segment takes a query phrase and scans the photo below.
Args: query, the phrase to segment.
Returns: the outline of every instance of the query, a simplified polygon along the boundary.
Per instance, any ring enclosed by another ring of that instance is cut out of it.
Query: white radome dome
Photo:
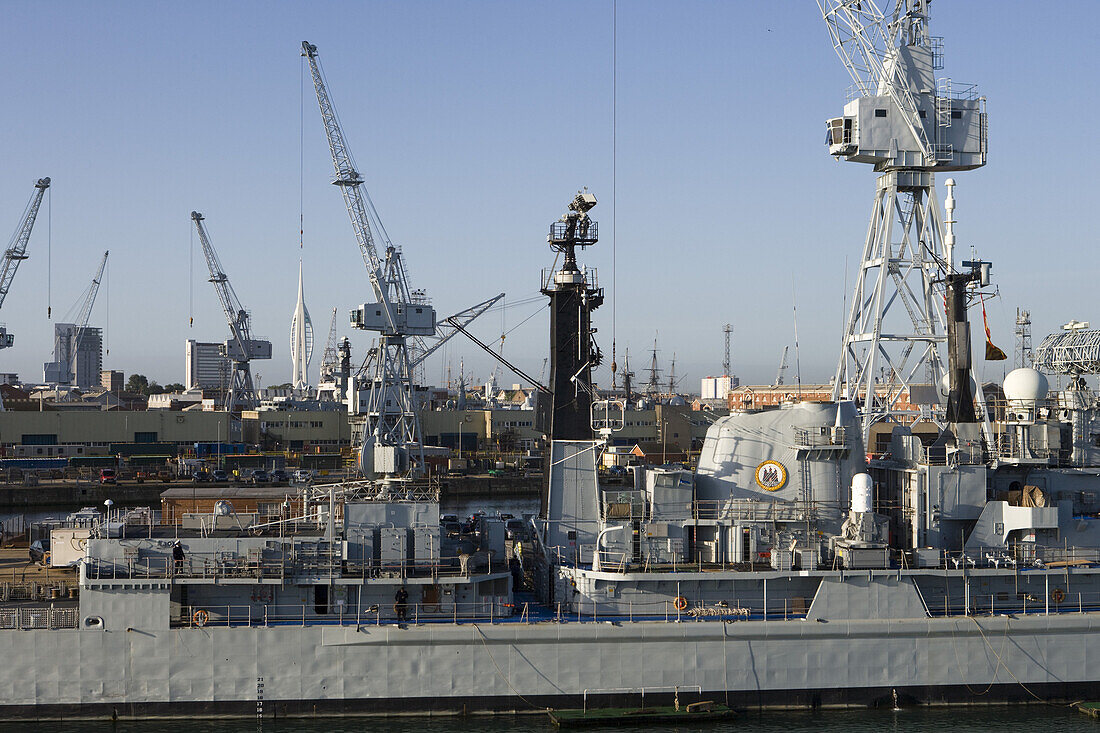
[[[1012,371],[1005,377],[1002,386],[1006,399],[1010,402],[1021,402],[1032,403],[1046,398],[1048,391],[1048,381],[1042,373],[1032,368],[1019,368]]]

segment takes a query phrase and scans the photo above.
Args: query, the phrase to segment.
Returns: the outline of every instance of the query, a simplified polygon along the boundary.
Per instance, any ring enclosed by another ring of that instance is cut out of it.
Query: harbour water
[[[1096,722],[1063,705],[1037,705],[1028,706],[1005,706],[887,710],[746,713],[733,721],[695,726],[662,726],[593,728],[585,730],[625,733],[654,733],[695,730],[717,733],[742,733],[748,729],[756,733],[868,733],[884,731],[894,733],[974,733],[1005,730],[1041,730],[1050,733],[1093,733],[1100,729]],[[511,716],[362,718],[325,718],[272,721],[195,719],[151,722],[62,722],[20,724],[20,730],[29,733],[79,732],[84,733],[146,733],[168,729],[175,733],[228,733],[251,731],[258,733],[361,733],[366,730],[382,733],[546,733],[556,730],[545,716],[538,715]]]

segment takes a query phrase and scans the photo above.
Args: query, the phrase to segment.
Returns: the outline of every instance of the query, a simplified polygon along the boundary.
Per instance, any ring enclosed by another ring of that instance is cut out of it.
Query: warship
[[[878,81],[827,124],[830,153],[876,166],[878,218],[898,217],[920,246],[881,255],[899,241],[872,220],[859,287],[878,294],[854,302],[833,400],[734,412],[713,421],[694,471],[680,466],[637,466],[629,483],[601,484],[600,456],[622,426],[629,406],[596,390],[591,375],[603,358],[593,341],[592,315],[605,299],[594,271],[579,265],[576,251],[597,243],[596,196],[582,190],[548,235],[563,264],[544,273],[541,288],[550,300],[551,370],[541,413],[548,439],[541,511],[518,528],[497,517],[476,516],[459,532],[442,530],[437,480],[419,477],[416,415],[402,406],[410,359],[405,338],[434,328],[434,310],[401,294],[399,269],[371,269],[378,302],[352,313],[382,335],[376,370],[364,370],[348,384],[349,409],[359,414],[362,480],[304,487],[255,513],[237,512],[229,501],[166,526],[141,513],[80,514],[51,531],[51,565],[75,567],[67,581],[0,586],[0,716],[11,719],[217,715],[267,718],[320,714],[523,712],[568,707],[711,700],[733,707],[815,707],[1071,700],[1100,685],[1100,404],[1084,380],[1100,352],[1100,335],[1080,329],[1043,343],[1034,365],[1015,368],[996,389],[974,383],[968,307],[991,281],[988,261],[953,262],[953,187],[942,218],[932,176],[982,165],[986,147],[984,100],[947,96],[930,80],[937,46],[927,33],[927,0],[905,0],[887,17],[866,1],[823,4],[840,49],[853,39],[838,29],[878,22],[892,40],[879,64]],[[354,168],[340,166],[346,147],[316,63],[316,47],[306,44],[340,185],[354,223],[366,221]],[[906,313],[923,326],[889,344],[882,287],[898,282],[899,262],[914,270],[924,299]],[[881,356],[913,398],[904,416],[894,382],[875,382]],[[921,343],[923,359],[903,370],[888,352],[911,353]],[[367,229],[355,227],[368,264],[379,262]],[[1037,367],[1070,377],[1068,389],[1055,389]]]

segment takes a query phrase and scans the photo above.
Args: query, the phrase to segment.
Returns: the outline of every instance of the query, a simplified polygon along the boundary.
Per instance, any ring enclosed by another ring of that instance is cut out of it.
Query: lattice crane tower
[[[415,394],[414,372],[427,358],[457,333],[469,334],[464,328],[501,298],[502,294],[436,322],[436,312],[424,290],[410,288],[402,252],[392,244],[369,196],[342,129],[322,72],[317,47],[303,40],[301,55],[307,59],[336,175],[331,182],[340,188],[372,287],[374,299],[351,311],[351,324],[354,328],[378,332],[379,336],[370,350],[359,377],[347,386],[353,445],[359,446],[359,469],[366,474],[420,474],[425,468],[419,408]],[[430,348],[423,339],[436,338]],[[376,238],[383,249],[381,254],[376,246]]]
[[[872,165],[880,174],[835,378],[833,398],[861,402],[864,440],[876,421],[932,416],[930,406],[918,408],[900,405],[912,384],[939,385],[945,372],[939,346],[946,341],[942,280],[953,268],[953,235],[948,234],[935,192],[935,172],[972,170],[986,164],[987,140],[985,101],[972,86],[953,88],[949,79],[934,76],[942,66],[942,39],[929,35],[929,0],[898,0],[890,12],[880,11],[874,0],[817,0],[837,52],[855,82],[842,116],[826,120],[828,152],[838,158]]]
[[[4,303],[19,266],[23,260],[27,259],[26,250],[36,218],[44,196],[51,182],[49,177],[39,179],[34,186],[35,190],[7,247],[0,258],[0,307]],[[14,335],[9,333],[4,325],[0,324],[0,350],[14,345]],[[4,409],[0,402],[0,412]]]

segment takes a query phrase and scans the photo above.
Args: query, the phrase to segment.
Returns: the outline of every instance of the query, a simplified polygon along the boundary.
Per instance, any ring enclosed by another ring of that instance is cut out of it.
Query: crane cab
[[[931,165],[925,160],[915,133],[897,101],[890,94],[860,97],[846,104],[843,116],[826,120],[826,143],[831,155],[851,161],[874,164],[877,169],[906,168],[929,168],[942,171],[957,171],[975,169],[985,164],[987,149],[987,126],[983,100],[969,88],[964,94],[950,97],[927,93],[911,95],[916,106],[919,123],[932,149],[934,161]]]
[[[390,303],[394,316],[394,322],[392,328],[386,313],[386,305],[382,303],[366,303],[351,311],[351,323],[355,328],[381,332],[385,334],[400,334],[412,336],[433,336],[436,332],[436,314],[433,307],[425,303],[398,303]]]

